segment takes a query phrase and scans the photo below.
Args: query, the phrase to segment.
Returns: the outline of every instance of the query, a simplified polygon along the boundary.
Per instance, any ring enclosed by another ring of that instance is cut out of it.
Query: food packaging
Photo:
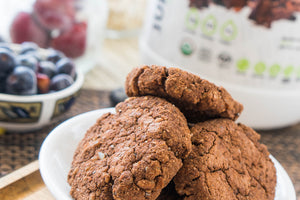
[[[244,105],[244,111],[238,120],[258,129],[271,129],[291,125],[300,121],[300,0],[211,0],[174,0],[170,1],[160,0],[153,0],[149,5],[143,33],[140,42],[140,49],[142,61],[146,64],[157,64],[171,66],[177,66],[197,74],[204,78],[222,86],[230,92],[232,96]]]

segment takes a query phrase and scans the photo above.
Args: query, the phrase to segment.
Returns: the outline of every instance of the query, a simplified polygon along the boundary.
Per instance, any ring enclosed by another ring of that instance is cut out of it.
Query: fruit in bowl
[[[11,38],[14,43],[21,43],[27,41],[31,41],[37,43],[40,47],[45,48],[52,47],[63,52],[66,56],[74,58],[81,56],[84,54],[86,48],[87,32],[87,22],[78,19],[77,15],[80,8],[78,5],[78,1],[72,0],[36,0],[33,5],[32,12],[19,12],[15,17],[10,28],[10,34]]]
[[[17,131],[27,131],[40,128],[47,124],[68,110],[72,105],[83,83],[83,76],[81,72],[77,70],[72,60],[62,53],[52,49],[44,49],[38,48],[32,43],[27,42],[20,45],[14,44],[0,46],[0,123],[0,127],[10,130]]]
[[[35,43],[25,42],[21,44],[19,52],[9,48],[7,46],[4,48],[0,46],[0,76],[4,86],[0,92],[15,95],[31,95],[48,93],[48,92],[61,90],[72,85],[76,77],[76,72],[75,65],[72,60],[64,56],[61,52],[54,50],[49,50],[51,57],[48,57],[48,53],[45,53],[44,57],[42,56],[40,51],[36,50],[39,48],[33,48]],[[54,52],[61,57],[53,60]]]

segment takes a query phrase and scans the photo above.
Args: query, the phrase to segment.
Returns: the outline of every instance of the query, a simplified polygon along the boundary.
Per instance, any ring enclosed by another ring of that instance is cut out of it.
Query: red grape
[[[21,43],[25,41],[31,41],[36,43],[41,47],[45,48],[47,47],[48,39],[48,34],[43,30],[39,27],[36,24],[33,20],[30,14],[25,12],[21,12],[17,14],[17,15],[14,19],[12,24],[10,28],[10,33],[12,41],[12,42],[17,43]]]
[[[72,0],[36,0],[35,5],[34,3],[33,13],[36,18],[36,19],[44,28],[52,30],[54,29],[65,30],[69,29],[75,19],[75,14],[74,1]]]
[[[49,92],[50,82],[50,78],[45,74],[37,73],[37,83],[38,91],[40,94],[44,94]]]
[[[55,49],[59,50],[65,53],[65,56],[74,58],[80,56],[84,53],[86,46],[87,25],[83,22],[79,22],[81,23],[75,23],[69,31],[65,32],[51,41],[51,46]]]

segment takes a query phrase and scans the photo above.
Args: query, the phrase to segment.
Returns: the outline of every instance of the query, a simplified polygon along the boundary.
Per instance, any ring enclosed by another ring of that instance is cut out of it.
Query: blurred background
[[[30,0],[22,1],[15,0],[11,1],[0,1],[0,10],[3,15],[3,21],[0,25],[0,32],[2,39],[6,42],[21,43],[25,41],[31,41],[36,43],[43,48],[53,48],[63,52],[67,56],[76,60],[77,65],[85,74],[95,67],[100,68],[104,66],[100,64],[105,62],[105,52],[100,52],[106,44],[102,42],[106,39],[114,39],[116,40],[126,38],[133,44],[135,43],[129,39],[137,38],[140,33],[146,8],[146,0],[134,1],[123,1],[113,0],[109,1],[103,0],[90,0],[40,1]],[[105,84],[106,80],[100,81],[100,85],[103,83],[106,87],[113,88],[121,85],[120,79],[114,79],[114,85],[109,84]],[[113,40],[106,41],[114,44]],[[135,65],[139,64],[136,61]],[[107,73],[104,70],[103,74]]]
[[[297,123],[300,118],[300,95],[299,91],[300,81],[299,51],[300,47],[299,28],[299,2],[295,0],[290,1],[284,0],[266,1],[267,3],[258,0],[222,1],[209,0],[205,1],[189,0],[171,2],[160,0],[151,1],[143,0],[29,0],[22,1],[13,0],[0,2],[1,13],[5,13],[0,28],[0,35],[5,42],[21,43],[25,41],[31,41],[43,48],[52,48],[60,51],[75,61],[77,69],[81,70],[85,75],[84,88],[95,89],[114,89],[122,87],[127,73],[134,67],[144,64],[154,64],[179,67],[197,74],[204,78],[222,86],[230,92],[232,96],[244,104],[245,109],[239,120],[256,129],[268,129],[285,127]],[[260,110],[265,111],[257,116]]]

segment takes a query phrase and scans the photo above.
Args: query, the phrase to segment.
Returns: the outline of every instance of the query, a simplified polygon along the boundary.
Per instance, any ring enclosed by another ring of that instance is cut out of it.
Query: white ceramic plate
[[[67,177],[71,164],[74,152],[79,142],[83,137],[87,129],[92,126],[101,115],[108,112],[114,112],[114,108],[106,108],[108,109],[103,109],[87,112],[74,117],[64,122],[53,130],[48,136],[43,143],[41,149],[39,156],[40,171],[43,179],[46,185],[55,198],[59,200],[72,200],[71,196],[69,195],[70,187],[67,182]],[[277,178],[276,195],[275,200],[296,200],[295,190],[289,176],[277,160],[272,155],[271,158],[275,165],[277,172]]]

